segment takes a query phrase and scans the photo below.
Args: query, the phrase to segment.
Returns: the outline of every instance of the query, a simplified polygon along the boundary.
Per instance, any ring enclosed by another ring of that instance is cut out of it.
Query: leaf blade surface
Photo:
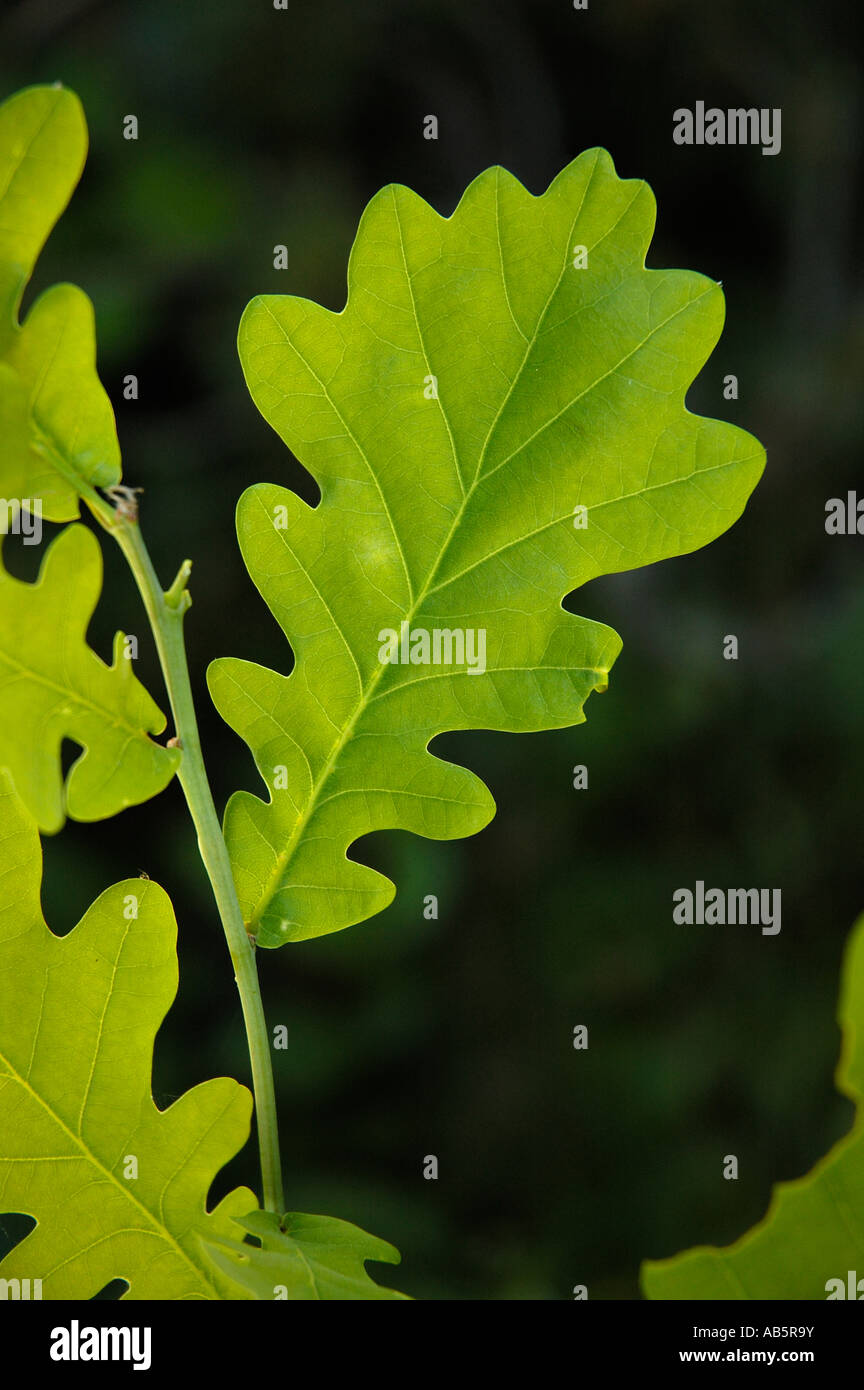
[[[405,1301],[406,1295],[374,1283],[364,1267],[367,1260],[400,1263],[400,1254],[392,1245],[345,1221],[334,1218],[287,1212],[281,1220],[273,1213],[257,1209],[236,1223],[262,1243],[256,1248],[240,1241],[202,1237],[202,1244],[217,1268],[260,1301],[278,1297],[292,1301]]]
[[[208,1214],[205,1203],[215,1173],[246,1143],[251,1109],[250,1092],[228,1077],[201,1083],[160,1112],[151,1098],[153,1040],[177,989],[176,926],[168,896],[152,881],[130,880],[107,889],[68,936],[56,938],[45,925],[39,904],[40,854],[38,835],[7,781],[0,776],[0,879],[5,887],[0,916],[0,1208],[34,1216],[38,1225],[0,1262],[0,1277],[41,1279],[44,1299],[91,1298],[114,1278],[129,1281],[126,1299],[214,1299],[239,1296],[201,1254],[199,1232],[228,1237],[237,1231],[232,1218],[246,1213],[256,1202],[250,1191],[238,1188]],[[131,1158],[137,1162],[137,1176],[126,1177]],[[129,917],[130,898],[137,899],[137,917]]]
[[[53,521],[75,520],[79,513],[79,496],[86,491],[119,483],[121,475],[120,455],[112,407],[97,375],[94,316],[89,298],[74,285],[57,285],[42,293],[21,325],[17,320],[21,299],[44,244],[78,183],[87,154],[87,128],[80,102],[72,92],[58,85],[29,87],[0,104],[0,440],[0,495],[7,500],[38,502],[43,518]]]
[[[0,562],[0,765],[9,771],[17,791],[43,831],[54,832],[62,826],[66,811],[77,821],[99,820],[157,794],[171,780],[182,756],[178,750],[163,747],[148,737],[165,729],[165,717],[134,674],[132,659],[125,654],[123,633],[116,635],[112,666],[107,666],[86,643],[86,630],[102,587],[102,555],[94,534],[79,524],[63,530],[48,548],[35,585],[12,578]],[[65,738],[73,739],[83,750],[63,783],[60,748]]]

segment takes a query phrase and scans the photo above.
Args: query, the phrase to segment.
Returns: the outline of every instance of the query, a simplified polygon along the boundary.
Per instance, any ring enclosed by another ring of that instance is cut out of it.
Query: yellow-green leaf
[[[240,354],[249,389],[264,416],[320,484],[322,501],[314,509],[275,484],[256,485],[241,498],[236,526],[248,570],[294,649],[296,668],[289,677],[235,658],[214,662],[208,678],[216,707],[252,750],[270,799],[239,792],[229,801],[225,825],[241,904],[260,945],[273,946],[338,930],[382,910],[394,892],[389,879],[346,856],[355,840],[373,830],[397,827],[439,840],[474,834],[491,819],[495,802],[479,778],[428,751],[434,736],[452,730],[538,731],[577,724],[589,693],[604,689],[621,641],[609,628],[563,611],[563,597],[595,577],[692,551],[721,534],[739,517],[764,465],[764,450],[734,425],[692,415],[685,407],[685,392],[718,340],[725,311],[720,284],[688,271],[644,268],[655,219],[654,197],[645,182],[618,179],[608,153],[594,149],[575,159],[538,198],[502,169],[489,169],[471,184],[451,218],[443,218],[407,187],[385,187],[366,208],[351,256],[347,306],[338,314],[292,296],[264,296],[250,303],[240,329]]]
[[[403,1300],[407,1296],[373,1282],[364,1265],[367,1260],[398,1264],[401,1256],[392,1245],[341,1219],[289,1212],[280,1219],[273,1213],[258,1209],[238,1221],[237,1239],[231,1240],[202,1235],[202,1245],[218,1271],[259,1300],[320,1301],[362,1301]],[[257,1247],[240,1240],[244,1230],[261,1242]]]
[[[79,495],[82,490],[115,485],[121,477],[120,457],[112,408],[96,373],[93,307],[85,293],[68,283],[48,289],[32,306],[23,325],[17,321],[21,297],[47,237],[66,206],[80,176],[87,153],[87,130],[81,105],[74,94],[58,85],[31,87],[14,95],[0,106],[0,498],[39,508],[45,520],[72,520],[79,514]]]
[[[341,1220],[292,1214],[282,1220],[259,1209],[252,1191],[236,1188],[208,1213],[207,1194],[218,1172],[247,1142],[252,1100],[249,1090],[227,1077],[203,1082],[160,1111],[152,1099],[151,1076],[154,1039],[177,990],[176,924],[168,896],[151,880],[130,879],[105,890],[70,934],[59,939],[47,928],[40,909],[41,854],[38,834],[4,774],[0,773],[0,1199],[0,1212],[33,1216],[37,1226],[0,1262],[0,1279],[39,1281],[45,1300],[90,1299],[115,1279],[129,1283],[124,1297],[133,1300],[396,1299],[404,1296],[380,1287],[365,1273],[365,1260],[399,1262],[394,1247]],[[260,1244],[243,1244],[250,1232]]]
[[[181,756],[179,749],[162,747],[147,736],[164,730],[166,719],[135,675],[123,633],[116,633],[112,665],[108,667],[87,644],[86,631],[102,586],[102,556],[96,537],[81,524],[65,528],[48,547],[35,585],[12,578],[0,562],[0,768],[7,768],[20,797],[43,831],[54,832],[63,824],[65,813],[80,821],[101,820],[160,792],[173,775]],[[67,737],[85,750],[71,768],[64,789],[60,748]]]
[[[153,1039],[177,991],[176,927],[170,901],[159,885],[143,879],[127,880],[106,890],[71,933],[58,939],[44,923],[39,902],[41,856],[38,835],[4,777],[0,776],[0,880],[4,888],[0,910],[0,1213],[16,1212],[34,1217],[38,1225],[0,1262],[0,1278],[41,1280],[43,1299],[90,1299],[115,1278],[129,1281],[127,1298],[177,1300],[246,1297],[211,1264],[200,1247],[200,1234],[229,1239],[237,1232],[233,1220],[256,1205],[253,1193],[238,1188],[208,1214],[207,1193],[218,1171],[246,1143],[252,1100],[247,1089],[227,1078],[205,1081],[160,1112],[151,1095]]]

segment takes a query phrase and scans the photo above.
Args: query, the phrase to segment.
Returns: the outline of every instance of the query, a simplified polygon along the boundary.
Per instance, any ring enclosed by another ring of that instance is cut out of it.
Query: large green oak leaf
[[[592,578],[693,551],[724,532],[739,517],[765,463],[757,440],[730,424],[696,416],[685,408],[686,391],[718,340],[725,315],[720,284],[692,272],[644,268],[655,219],[655,199],[645,182],[619,179],[605,150],[582,154],[537,198],[500,167],[479,175],[447,219],[404,186],[382,189],[365,211],[350,259],[347,304],[339,314],[290,295],[253,299],[243,318],[238,345],[247,384],[262,414],[318,482],[322,500],[313,508],[276,484],[254,485],[240,500],[236,527],[247,568],[294,650],[296,666],[288,677],[250,662],[223,658],[209,669],[210,690],[221,715],[248,742],[269,792],[268,801],[241,791],[228,801],[225,826],[247,927],[265,947],[336,931],[382,910],[395,890],[387,878],[346,856],[355,839],[375,829],[402,828],[439,840],[471,835],[491,820],[495,802],[478,777],[428,751],[436,734],[457,730],[539,731],[579,724],[588,694],[604,688],[621,643],[613,630],[564,610],[564,596]]]
[[[89,298],[76,286],[64,284],[47,289],[35,302],[22,325],[17,321],[21,298],[46,239],[65,208],[82,172],[87,150],[87,128],[79,100],[60,85],[30,87],[14,95],[0,106],[0,499],[17,507],[22,504],[51,521],[73,520],[79,513],[79,493],[117,484],[122,473],[113,410],[95,371],[94,314]]]
[[[239,1188],[208,1214],[205,1200],[216,1173],[247,1141],[251,1108],[250,1092],[228,1077],[199,1084],[161,1112],[151,1097],[153,1040],[177,990],[176,926],[170,901],[159,886],[142,878],[118,883],[104,892],[68,936],[56,937],[43,922],[39,901],[41,858],[38,834],[4,777],[0,776],[0,881],[5,885],[0,908],[0,1213],[17,1212],[34,1217],[38,1225],[0,1262],[0,1279],[41,1279],[44,1299],[90,1299],[113,1279],[126,1279],[130,1299],[212,1299],[237,1297],[235,1287],[215,1270],[200,1248],[200,1233],[229,1238],[237,1232],[232,1219],[257,1205],[251,1192]]]
[[[86,631],[102,587],[102,555],[96,536],[81,524],[62,530],[47,550],[35,585],[11,577],[0,561],[0,767],[8,770],[20,797],[43,831],[54,832],[62,826],[66,812],[75,820],[91,821],[108,817],[161,791],[171,779],[181,759],[181,751],[156,744],[147,734],[163,731],[167,720],[132,671],[131,650],[120,632],[115,637],[112,666],[107,666],[87,644]],[[63,739],[71,739],[84,750],[70,769],[64,788],[61,758]]]
[[[701,1246],[662,1261],[647,1261],[642,1268],[642,1287],[647,1298],[657,1300],[789,1300],[864,1299],[864,920],[862,916],[854,927],[845,953],[838,1016],[843,1042],[836,1075],[837,1089],[856,1104],[856,1118],[850,1131],[805,1177],[776,1185],[766,1218],[735,1243],[725,1248]]]

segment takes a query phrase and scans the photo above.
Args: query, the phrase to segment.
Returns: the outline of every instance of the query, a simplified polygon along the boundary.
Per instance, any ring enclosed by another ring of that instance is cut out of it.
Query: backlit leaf
[[[13,1212],[33,1216],[38,1224],[0,1263],[0,1280],[40,1280],[43,1299],[90,1299],[115,1278],[130,1284],[125,1299],[241,1300],[281,1298],[379,1299],[404,1297],[375,1285],[363,1269],[365,1259],[399,1262],[395,1248],[340,1220],[291,1214],[280,1231],[275,1217],[258,1209],[249,1189],[235,1189],[208,1214],[206,1199],[214,1177],[247,1140],[252,1099],[248,1089],[225,1077],[197,1085],[161,1112],[152,1101],[151,1074],[154,1038],[177,990],[176,923],[165,891],[147,879],[126,880],[103,893],[72,932],[59,939],[46,927],[40,909],[41,855],[38,834],[4,774],[0,774],[0,1217]],[[258,1248],[242,1243],[247,1231],[262,1241]]]
[[[118,483],[122,471],[112,408],[95,372],[94,310],[85,293],[66,283],[46,290],[32,306],[23,325],[17,323],[21,297],[47,237],[66,206],[80,176],[87,152],[87,129],[78,97],[58,85],[33,87],[20,91],[0,106],[0,496],[7,501],[38,501],[43,518],[55,521],[75,519],[79,512],[78,498],[81,485],[105,487]]]
[[[112,666],[108,667],[86,643],[86,631],[102,586],[102,556],[94,534],[77,524],[62,531],[47,550],[35,585],[12,578],[0,562],[0,766],[9,770],[16,790],[43,831],[54,832],[62,826],[65,811],[76,820],[90,821],[110,816],[159,792],[172,777],[181,757],[179,750],[161,747],[147,736],[164,730],[166,719],[132,671],[133,661],[125,654],[123,633],[116,634]],[[68,737],[85,750],[70,769],[64,791],[60,745]]]
[[[758,442],[729,424],[698,418],[684,408],[685,391],[717,340],[724,316],[720,286],[690,272],[645,270],[644,258],[654,226],[654,199],[645,183],[619,180],[604,150],[582,155],[537,199],[502,169],[490,169],[470,186],[453,216],[445,220],[405,187],[386,187],[365,212],[350,262],[348,304],[339,315],[292,296],[266,296],[251,302],[241,326],[240,353],[250,390],[263,414],[317,479],[323,497],[314,510],[279,486],[256,485],[240,501],[237,532],[249,571],[294,648],[297,664],[290,678],[232,658],[211,666],[210,689],[222,716],[248,741],[271,794],[268,803],[242,791],[230,801],[225,821],[241,902],[262,946],[338,930],[384,908],[394,892],[389,880],[345,856],[354,840],[371,830],[398,826],[440,840],[474,833],[490,820],[495,804],[480,779],[426,751],[436,733],[467,728],[532,731],[580,723],[590,691],[604,688],[621,642],[612,630],[562,611],[563,596],[593,577],[693,550],[722,532],[738,517],[765,461]],[[382,664],[380,632],[463,631],[485,633],[485,664]],[[576,268],[578,246],[587,247],[587,269]]]
[[[0,1213],[17,1212],[35,1217],[38,1226],[0,1262],[0,1279],[41,1279],[43,1299],[90,1299],[113,1279],[127,1279],[130,1299],[213,1299],[238,1297],[237,1289],[215,1271],[200,1249],[198,1232],[229,1238],[237,1231],[232,1220],[257,1204],[251,1191],[238,1188],[208,1215],[205,1200],[216,1173],[246,1143],[252,1100],[246,1088],[227,1078],[208,1081],[188,1091],[163,1112],[157,1109],[150,1094],[153,1039],[177,991],[176,926],[169,898],[154,882],[134,878],[105,891],[71,933],[59,939],[44,924],[39,903],[41,856],[38,835],[4,778],[0,775],[0,880],[4,887],[0,903]]]
[[[296,1301],[336,1301],[405,1300],[405,1295],[375,1284],[366,1271],[365,1260],[400,1263],[399,1253],[394,1247],[347,1222],[329,1217],[288,1213],[280,1221],[274,1213],[257,1210],[238,1221],[238,1225],[262,1242],[257,1248],[241,1241],[202,1237],[202,1244],[219,1271],[260,1300],[278,1298]]]
[[[589,693],[604,689],[621,641],[611,629],[563,611],[562,598],[592,578],[692,551],[722,533],[738,518],[765,464],[762,446],[739,428],[688,413],[684,394],[721,334],[725,306],[719,284],[694,273],[643,267],[655,220],[654,196],[644,182],[618,179],[607,152],[593,149],[568,165],[542,197],[533,197],[504,169],[489,169],[471,184],[452,217],[444,219],[408,188],[389,186],[371,200],[350,259],[348,304],[340,314],[288,295],[253,299],[240,326],[240,354],[250,391],[264,416],[320,484],[321,502],[315,509],[275,484],[256,485],[241,498],[236,526],[247,568],[295,651],[296,667],[289,677],[235,658],[213,663],[210,690],[223,717],[248,742],[271,796],[236,793],[227,807],[226,830],[245,919],[264,947],[335,931],[383,909],[395,891],[388,879],[346,856],[355,839],[375,829],[402,828],[439,840],[474,834],[490,820],[495,802],[479,778],[427,751],[440,732],[473,728],[529,732],[577,724]],[[440,636],[436,664],[382,663],[386,630],[434,643],[434,633],[475,633],[474,667]]]

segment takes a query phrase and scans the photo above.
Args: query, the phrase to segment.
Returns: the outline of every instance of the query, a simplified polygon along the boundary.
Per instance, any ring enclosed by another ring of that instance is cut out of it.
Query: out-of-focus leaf
[[[657,1300],[825,1300],[829,1297],[864,1299],[864,1039],[864,919],[858,919],[846,948],[838,1016],[844,1042],[836,1076],[837,1089],[856,1103],[857,1115],[851,1132],[803,1178],[777,1185],[766,1217],[736,1243],[727,1247],[698,1247],[666,1260],[644,1262],[641,1281],[646,1297]]]

